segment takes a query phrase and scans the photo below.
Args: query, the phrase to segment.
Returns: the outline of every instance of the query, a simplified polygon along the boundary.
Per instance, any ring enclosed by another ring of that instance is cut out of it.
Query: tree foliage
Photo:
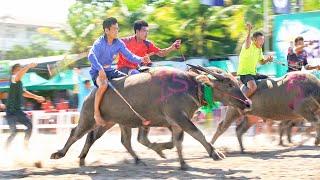
[[[47,47],[47,43],[43,42],[35,42],[37,43],[32,43],[32,44],[28,46],[24,46],[18,45],[14,46],[11,50],[6,52],[5,57],[5,59],[15,60],[19,59],[23,59],[37,57],[43,57],[47,56],[62,55],[60,54],[64,52],[62,51],[54,51]]]
[[[218,55],[238,53],[246,35],[245,22],[251,22],[254,26],[254,30],[262,30],[263,26],[263,0],[225,0],[225,7],[214,7],[201,4],[199,0],[114,0],[111,6],[105,3],[96,3],[102,1],[96,1],[92,2],[88,1],[83,2],[79,1],[70,8],[68,22],[69,28],[65,29],[55,30],[46,29],[42,31],[64,40],[73,43],[71,52],[76,53],[85,51],[91,46],[95,39],[102,34],[101,22],[107,17],[113,16],[117,18],[120,26],[120,37],[131,35],[133,34],[133,22],[138,19],[145,19],[149,24],[149,40],[153,41],[156,45],[162,48],[168,47],[175,39],[183,39],[182,52],[187,56],[199,56],[210,57]],[[319,9],[319,0],[304,0],[304,7],[306,10]],[[271,1],[268,8],[272,16]],[[172,56],[181,56],[178,52],[172,54]]]

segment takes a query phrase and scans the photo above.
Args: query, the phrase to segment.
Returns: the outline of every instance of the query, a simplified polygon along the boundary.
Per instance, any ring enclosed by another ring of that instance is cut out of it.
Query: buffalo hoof
[[[84,159],[80,159],[79,164],[79,166],[85,166],[85,159],[83,158]]]
[[[135,164],[138,165],[148,166],[145,164],[147,163],[145,163],[141,160],[138,158],[135,159]]]
[[[162,158],[166,159],[166,157],[163,153],[162,151],[166,149],[171,149],[175,146],[173,146],[173,142],[168,142],[166,143],[154,143],[155,147],[153,148],[152,149]]]
[[[156,151],[156,152],[161,158],[166,159],[166,157],[163,153],[162,150],[158,150],[160,151]]]
[[[279,143],[278,145],[283,147],[287,147],[288,146],[282,143]]]
[[[315,142],[315,146],[318,146],[320,143],[320,138],[316,138]]]
[[[219,150],[214,150],[212,154],[212,158],[215,160],[221,160],[225,158],[225,155],[221,152],[217,151]]]
[[[63,157],[64,157],[65,154],[60,151],[57,152],[52,154],[50,158],[51,159],[59,159]]]
[[[190,168],[185,162],[181,162],[183,163],[180,163],[180,170],[186,171],[187,170]]]
[[[243,148],[241,148],[240,151],[241,154],[246,154],[245,149]]]
[[[278,145],[280,146],[284,146],[283,142],[281,140]]]

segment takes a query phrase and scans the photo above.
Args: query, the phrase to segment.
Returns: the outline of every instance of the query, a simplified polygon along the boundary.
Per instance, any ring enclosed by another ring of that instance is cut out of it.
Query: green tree
[[[303,10],[306,11],[311,11],[320,10],[320,0],[303,0]]]
[[[261,4],[261,0],[240,0],[226,1],[227,7],[212,7],[200,4],[200,0],[160,0],[155,2],[148,0],[115,0],[111,7],[105,4],[99,5],[96,3],[86,3],[78,2],[70,8],[69,13],[68,22],[69,28],[56,30],[46,29],[42,29],[42,32],[50,34],[62,40],[72,43],[71,53],[79,53],[87,50],[98,36],[102,34],[101,22],[107,17],[113,16],[117,18],[120,26],[120,37],[131,35],[133,33],[132,26],[134,21],[138,19],[143,19],[148,21],[150,30],[149,35],[149,39],[155,42],[155,44],[162,48],[167,47],[177,39],[182,39],[183,43],[182,51],[188,56],[201,56],[210,57],[224,54],[237,53],[236,47],[243,43],[243,38],[245,35],[245,22],[251,22],[254,26],[256,30],[261,30],[263,23],[263,8]],[[179,55],[177,52],[172,55]]]
[[[183,49],[186,55],[191,56],[200,56],[211,57],[215,55],[218,55],[234,53],[239,39],[243,34],[245,26],[245,22],[249,21],[255,24],[258,30],[262,27],[262,7],[256,5],[254,6],[233,4],[230,1],[228,7],[212,7],[200,4],[199,0],[178,0],[173,3],[169,0],[154,4],[154,10],[149,14],[148,18],[149,22],[153,23],[155,28],[150,33],[150,39],[155,39],[163,45],[167,45],[172,42],[177,38],[181,38],[183,41]]]
[[[5,57],[5,59],[14,60],[19,59],[23,59],[37,57],[41,57],[50,56],[59,55],[64,52],[62,51],[55,51],[50,49],[46,47],[47,45],[47,43],[43,42],[40,42],[36,43],[32,43],[32,44],[28,46],[24,46],[18,45],[14,46],[10,51],[6,52]]]

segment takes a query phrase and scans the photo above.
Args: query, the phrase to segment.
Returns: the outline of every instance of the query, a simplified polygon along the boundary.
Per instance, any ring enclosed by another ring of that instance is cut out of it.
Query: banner
[[[274,17],[273,34],[273,49],[276,54],[277,61],[281,61],[287,65],[287,61],[286,59],[289,47],[291,47],[294,43],[294,39],[299,36],[303,36],[306,45],[307,43],[309,47],[303,48],[307,51],[308,57],[307,56],[308,64],[313,65],[320,65],[320,11],[314,11],[314,12],[279,15]],[[283,76],[287,71],[287,66],[275,65],[277,74],[277,76]]]
[[[273,9],[275,14],[286,14],[290,13],[290,0],[272,0]]]
[[[224,6],[224,0],[201,0],[201,4],[212,6]]]

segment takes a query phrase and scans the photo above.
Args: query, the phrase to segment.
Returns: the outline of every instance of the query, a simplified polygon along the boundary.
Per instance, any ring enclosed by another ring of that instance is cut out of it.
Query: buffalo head
[[[206,84],[212,87],[214,92],[213,97],[214,101],[219,101],[226,105],[234,106],[243,110],[245,109],[249,109],[251,106],[251,101],[244,95],[240,89],[240,86],[238,80],[231,75],[218,68],[213,67],[207,68],[206,67],[190,65],[188,64],[192,69],[199,72],[199,75],[194,79],[200,83]]]

